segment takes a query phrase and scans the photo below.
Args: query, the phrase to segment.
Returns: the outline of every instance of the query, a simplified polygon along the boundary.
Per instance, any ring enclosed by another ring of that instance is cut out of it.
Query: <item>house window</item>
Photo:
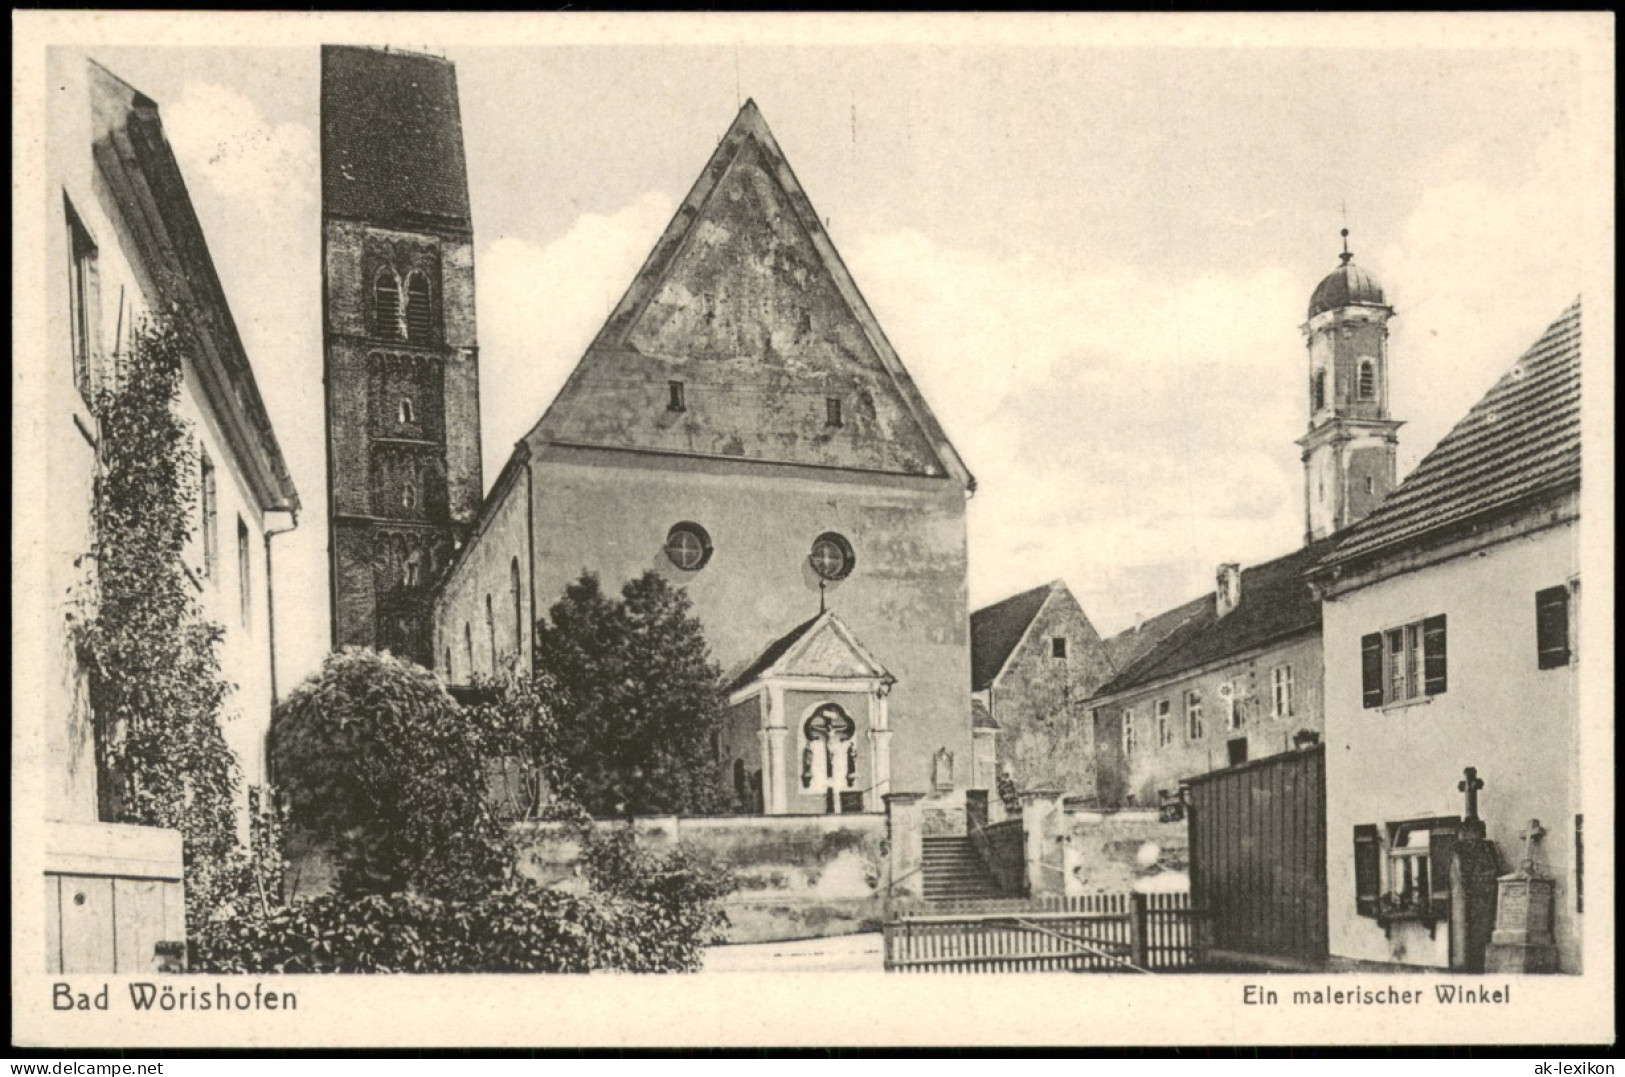
[[[1380,825],[1366,825],[1354,827],[1355,853],[1356,901],[1358,915],[1382,919],[1415,919],[1433,922],[1449,918],[1450,900],[1449,866],[1460,825],[1459,817],[1440,817]]]
[[[1369,708],[1399,704],[1444,693],[1447,689],[1446,618],[1441,615],[1365,636],[1362,640],[1362,682],[1363,706]]]
[[[1313,374],[1312,385],[1312,410],[1317,412],[1325,408],[1326,398],[1326,374],[1324,370],[1318,370]]]
[[[237,533],[238,545],[237,554],[239,577],[240,621],[245,628],[250,624],[251,610],[250,549],[249,528],[239,515],[237,522]]]
[[[667,558],[677,567],[685,571],[696,571],[705,566],[714,550],[707,532],[698,524],[684,521],[675,525],[669,530],[665,546]]]
[[[1570,661],[1570,609],[1569,590],[1566,585],[1539,590],[1535,596],[1538,669],[1549,669],[1567,666]]]
[[[1154,705],[1154,712],[1156,716],[1157,740],[1159,747],[1166,747],[1172,744],[1174,739],[1171,711],[1171,701],[1167,699],[1160,699]]]
[[[1246,737],[1239,737],[1227,741],[1227,757],[1229,766],[1237,766],[1246,762],[1248,758],[1248,741]]]
[[[1121,732],[1123,753],[1126,758],[1133,755],[1136,745],[1136,736],[1133,710],[1125,710],[1121,716]]]
[[[407,335],[401,307],[399,282],[393,270],[386,266],[379,270],[374,282],[373,299],[375,325],[378,336],[389,339],[404,339]]]
[[[415,423],[415,410],[411,398],[402,397],[398,405],[398,420],[401,425],[410,425]]]
[[[510,568],[510,581],[514,623],[514,629],[515,649],[516,653],[522,648],[524,634],[524,624],[523,619],[521,575],[518,558],[514,557],[511,561]]]
[[[1288,664],[1275,667],[1271,675],[1272,701],[1272,717],[1277,718],[1291,717],[1294,713],[1294,683],[1292,666]]]
[[[472,681],[474,674],[474,657],[471,626],[465,620],[464,629],[464,646],[467,678]]]
[[[669,396],[668,411],[673,412],[686,412],[686,405],[684,383],[680,381],[668,381]]]
[[[405,309],[405,320],[406,338],[413,343],[427,343],[430,338],[432,318],[429,283],[422,271],[414,271],[407,277],[407,291]]]
[[[74,382],[86,404],[93,404],[97,383],[97,353],[99,345],[98,250],[71,205],[64,198],[70,255],[69,312]]]
[[[1224,711],[1226,730],[1232,732],[1241,728],[1244,723],[1244,716],[1241,700],[1234,681],[1228,681],[1221,684],[1218,691],[1221,705]]]
[[[1205,731],[1203,722],[1202,703],[1200,693],[1194,690],[1185,692],[1184,701],[1188,740],[1199,740],[1203,738]]]
[[[203,548],[202,574],[207,578],[214,579],[218,571],[218,519],[217,482],[214,464],[206,452],[200,454],[200,485],[201,533]]]
[[[1370,401],[1375,399],[1376,392],[1374,364],[1369,360],[1364,360],[1359,364],[1358,373],[1358,396],[1361,401]]]
[[[1067,638],[1058,636],[1051,639],[1051,653],[1053,659],[1067,659]]]
[[[826,402],[826,425],[830,427],[843,427],[842,400],[837,397],[827,397]]]
[[[843,579],[849,575],[855,566],[855,554],[849,542],[842,536],[833,532],[827,532],[816,538],[809,556],[809,562],[814,571],[824,580],[833,581]]]

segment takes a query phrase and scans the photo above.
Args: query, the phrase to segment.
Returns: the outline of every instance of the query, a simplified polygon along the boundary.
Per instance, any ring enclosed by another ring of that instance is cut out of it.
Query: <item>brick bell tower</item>
[[[1305,468],[1306,544],[1347,527],[1372,512],[1396,484],[1397,430],[1403,423],[1389,417],[1388,322],[1395,310],[1386,304],[1382,287],[1371,274],[1354,264],[1344,228],[1341,265],[1322,280],[1313,293],[1304,326],[1309,360],[1309,430],[1299,441]]]
[[[441,57],[355,47],[322,47],[321,122],[324,332],[332,645],[384,649],[427,666],[432,664],[431,591],[475,519],[482,493],[472,227],[454,66]]]

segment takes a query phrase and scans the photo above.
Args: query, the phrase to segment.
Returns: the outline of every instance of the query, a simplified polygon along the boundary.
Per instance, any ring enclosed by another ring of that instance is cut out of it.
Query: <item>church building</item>
[[[1107,654],[1136,651],[1090,700],[1098,774],[1096,796],[1105,806],[1156,805],[1173,801],[1183,779],[1285,751],[1319,737],[1324,721],[1320,601],[1305,575],[1336,545],[1336,536],[1379,506],[1395,484],[1398,422],[1389,415],[1387,323],[1394,314],[1373,274],[1353,263],[1345,230],[1341,263],[1314,288],[1303,327],[1308,355],[1307,432],[1299,441],[1304,467],[1304,546],[1259,566],[1219,563],[1212,592],[1150,619],[1155,631],[1140,628],[1106,641]]]
[[[431,318],[434,369],[442,370],[444,424],[409,442],[445,456],[444,491],[418,511],[412,527],[449,540],[466,519],[469,535],[435,599],[433,664],[455,685],[530,661],[533,625],[583,572],[597,573],[607,594],[652,569],[686,592],[730,684],[727,724],[711,748],[716,777],[743,811],[776,813],[880,812],[887,792],[963,791],[973,779],[965,503],[975,483],[872,314],[755,103],[745,103],[631,285],[536,426],[518,443],[476,517],[468,513],[479,470],[452,447],[477,443],[470,415],[452,399],[474,381],[471,334],[453,335],[454,317]],[[449,224],[421,243],[408,229],[371,258],[346,256],[349,279],[371,281],[384,269],[410,275],[418,250],[439,251],[441,281],[465,270]],[[354,511],[359,537],[407,515],[389,489],[356,481],[345,505],[382,489],[385,503]],[[403,439],[376,435],[397,416],[372,410],[371,455]],[[371,345],[354,363],[411,353],[410,341]],[[348,316],[360,335],[368,334],[364,309]],[[385,238],[370,221],[361,248]]]

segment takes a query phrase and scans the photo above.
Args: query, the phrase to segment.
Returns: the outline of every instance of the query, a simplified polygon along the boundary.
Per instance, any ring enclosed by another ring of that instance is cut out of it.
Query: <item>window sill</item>
[[[1402,710],[1414,707],[1427,705],[1431,703],[1433,697],[1424,695],[1413,699],[1384,703],[1380,709],[1384,712]]]
[[[1436,917],[1432,913],[1418,910],[1400,910],[1377,914],[1376,919],[1383,928],[1386,937],[1391,937],[1393,924],[1410,922],[1424,924],[1427,928],[1430,939],[1436,938],[1437,925],[1448,918]]]

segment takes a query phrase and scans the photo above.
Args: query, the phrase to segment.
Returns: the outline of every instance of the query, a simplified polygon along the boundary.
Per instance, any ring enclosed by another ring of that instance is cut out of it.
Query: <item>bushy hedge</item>
[[[521,878],[474,898],[440,898],[409,891],[355,895],[335,893],[296,902],[265,918],[244,917],[212,923],[194,939],[190,966],[196,971],[223,973],[342,972],[352,973],[674,972],[698,970],[706,946],[718,941],[727,920],[716,901],[733,887],[728,871],[683,849],[655,853],[636,848],[630,831],[584,837],[584,869],[592,889],[584,894],[548,889]]]

